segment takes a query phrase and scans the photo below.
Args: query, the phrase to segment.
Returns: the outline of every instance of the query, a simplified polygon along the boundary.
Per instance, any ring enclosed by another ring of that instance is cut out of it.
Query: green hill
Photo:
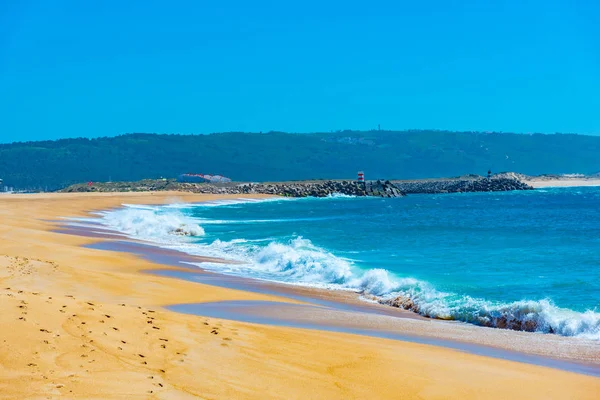
[[[184,172],[222,174],[238,181],[270,181],[327,178],[355,178],[357,170],[364,170],[367,178],[405,179],[452,176],[474,173],[484,175],[490,167],[493,172],[515,171],[531,175],[547,173],[597,173],[600,169],[600,137],[568,134],[553,135],[433,131],[370,131],[366,132],[345,131],[332,133],[293,134],[273,132],[264,134],[235,132],[206,135],[129,134],[110,138],[88,139],[84,138],[5,144],[0,145],[0,176],[7,185],[25,189],[58,189],[73,183],[89,181],[124,180],[128,181],[160,177],[175,177]]]

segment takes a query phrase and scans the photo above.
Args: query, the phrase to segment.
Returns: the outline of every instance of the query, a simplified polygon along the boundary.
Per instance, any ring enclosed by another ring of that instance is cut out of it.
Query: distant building
[[[178,177],[178,182],[195,183],[224,183],[231,182],[231,179],[220,175],[196,174],[187,173],[189,174],[183,174]]]

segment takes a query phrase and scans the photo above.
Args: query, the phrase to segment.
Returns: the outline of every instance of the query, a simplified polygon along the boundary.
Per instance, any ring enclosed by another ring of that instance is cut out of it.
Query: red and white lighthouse
[[[360,182],[365,182],[364,176],[364,172],[359,170],[358,175],[357,181]]]

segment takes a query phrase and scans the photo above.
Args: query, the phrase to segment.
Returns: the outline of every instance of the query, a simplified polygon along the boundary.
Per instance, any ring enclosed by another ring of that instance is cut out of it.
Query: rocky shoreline
[[[407,181],[384,181],[380,180],[363,182],[351,181],[335,181],[331,180],[265,183],[233,183],[223,184],[201,183],[187,183],[164,179],[158,180],[144,180],[136,182],[113,182],[86,184],[78,184],[67,187],[59,192],[131,192],[154,191],[179,191],[195,193],[244,195],[245,194],[264,194],[288,197],[325,197],[336,194],[361,197],[365,196],[394,198],[417,193],[431,194],[473,192],[490,192],[520,190],[533,190],[533,188],[520,180],[515,178],[498,177],[486,178],[479,177],[471,179],[458,178],[450,179]]]

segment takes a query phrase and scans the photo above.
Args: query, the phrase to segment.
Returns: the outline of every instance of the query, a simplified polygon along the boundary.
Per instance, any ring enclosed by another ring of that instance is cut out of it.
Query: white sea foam
[[[101,213],[101,221],[108,227],[126,234],[132,237],[140,239],[153,241],[161,243],[173,242],[173,236],[199,236],[204,235],[204,229],[193,219],[186,216],[176,209],[167,210],[155,209],[151,209],[147,207],[141,207],[129,206],[127,207]]]
[[[340,199],[348,198],[349,199],[353,199],[358,198],[357,196],[344,194],[342,193],[332,193],[328,195],[327,198]]]
[[[525,300],[508,303],[496,302],[437,290],[429,283],[408,277],[399,277],[383,269],[360,270],[351,260],[337,256],[302,237],[296,237],[286,241],[276,240],[248,240],[241,238],[228,241],[216,240],[210,243],[193,243],[177,235],[201,236],[205,233],[200,224],[208,222],[186,216],[179,207],[145,207],[129,206],[124,208],[100,213],[100,221],[110,228],[139,239],[146,240],[193,254],[223,258],[242,262],[233,264],[203,263],[201,267],[224,273],[307,286],[351,290],[362,293],[366,298],[375,299],[383,303],[393,303],[394,299],[405,299],[401,306],[428,317],[455,320],[486,326],[520,330],[527,330],[600,340],[600,313],[594,311],[578,312],[558,307],[549,300]]]

